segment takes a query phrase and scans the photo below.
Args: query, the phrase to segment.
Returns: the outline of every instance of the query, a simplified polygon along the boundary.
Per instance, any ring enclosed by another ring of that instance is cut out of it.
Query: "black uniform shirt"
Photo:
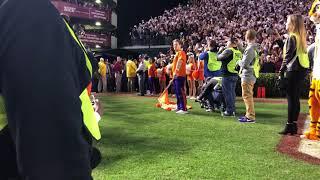
[[[83,51],[73,39],[56,9],[48,0],[0,0],[0,90],[5,100],[10,133],[16,147],[18,167],[22,175],[28,179],[35,180],[52,180],[91,179],[91,171],[88,152],[89,145],[82,136],[83,124],[81,108],[80,94],[91,80],[84,57]],[[6,156],[1,152],[0,156]]]

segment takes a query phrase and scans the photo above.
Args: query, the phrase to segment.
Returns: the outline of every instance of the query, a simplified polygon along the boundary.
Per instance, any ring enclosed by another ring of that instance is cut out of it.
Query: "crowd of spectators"
[[[307,15],[313,0],[222,0],[193,0],[187,5],[180,5],[170,10],[166,10],[161,16],[154,17],[147,21],[143,21],[139,24],[134,26],[130,34],[134,44],[142,44],[151,43],[154,39],[156,43],[165,43],[170,42],[174,38],[179,38],[183,40],[189,52],[197,46],[205,45],[208,39],[214,39],[220,46],[224,46],[230,36],[243,40],[245,31],[249,29],[254,29],[258,33],[257,38],[258,42],[261,46],[262,57],[264,63],[268,61],[268,65],[273,65],[275,70],[279,70],[279,61],[281,61],[281,51],[276,42],[278,40],[286,36],[286,28],[285,30],[287,15],[295,13],[299,13]],[[308,33],[309,43],[313,42],[314,29],[311,21],[306,17],[306,26]],[[269,71],[273,68],[269,68],[264,67],[263,71]]]
[[[104,87],[99,86],[99,80],[106,78],[107,83],[104,92],[129,92],[128,83],[127,64],[130,60],[137,68],[139,65],[139,60],[137,60],[141,58],[147,62],[154,60],[155,69],[162,68],[162,65],[166,65],[170,64],[172,58],[169,52],[164,54],[160,52],[157,57],[150,57],[147,55],[140,55],[140,58],[135,58],[131,57],[127,58],[117,57],[117,59],[108,59],[100,58],[100,63],[102,59],[104,61],[105,67],[102,74],[101,71],[101,64],[99,64],[99,67],[95,68],[96,70],[93,77],[93,92],[102,92]],[[138,91],[139,85],[138,87],[137,74],[138,73],[134,72],[133,81],[133,86],[130,92],[134,91]],[[160,94],[160,85],[157,81],[155,84],[155,92]],[[146,86],[147,90],[149,90],[148,84]],[[166,80],[169,81],[169,77],[167,77]],[[98,66],[96,62],[95,66]],[[148,78],[148,76],[145,77]]]

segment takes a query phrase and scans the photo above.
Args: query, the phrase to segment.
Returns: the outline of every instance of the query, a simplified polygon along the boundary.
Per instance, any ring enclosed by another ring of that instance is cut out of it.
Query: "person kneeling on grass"
[[[255,82],[259,75],[260,66],[259,65],[259,58],[257,50],[258,49],[256,43],[255,45],[256,36],[256,32],[253,30],[248,30],[245,37],[248,45],[245,51],[244,52],[242,60],[237,63],[241,67],[240,72],[242,91],[242,95],[246,108],[246,112],[245,116],[239,118],[239,122],[248,123],[255,123],[256,117],[256,116],[254,108],[253,91]]]
[[[183,51],[182,46],[182,42],[179,40],[174,40],[173,42],[173,46],[176,53],[176,54],[173,60],[172,67],[174,88],[175,90],[177,101],[177,114],[187,114],[187,104],[185,88],[186,67],[187,57],[185,52]]]

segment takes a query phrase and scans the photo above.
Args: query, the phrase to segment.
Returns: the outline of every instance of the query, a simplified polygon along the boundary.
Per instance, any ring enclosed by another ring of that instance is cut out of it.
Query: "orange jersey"
[[[166,67],[163,67],[162,70],[162,74],[160,80],[162,81],[166,81]]]
[[[187,80],[194,80],[194,79],[192,75],[195,70],[196,69],[194,64],[192,63],[191,63],[187,65],[187,71],[186,69],[187,73]]]
[[[156,77],[156,69],[155,64],[153,64],[149,67],[148,72],[148,77]]]
[[[177,52],[173,60],[173,64],[172,68],[173,72],[173,76],[184,77],[186,76],[186,67],[187,57],[185,52],[184,51],[180,51],[178,52]],[[177,68],[178,62],[180,60],[182,61],[181,66],[178,72]]]
[[[193,63],[189,63],[188,65],[187,63],[186,72],[187,75],[192,75],[193,71],[196,69],[194,64]]]
[[[204,61],[202,60],[200,60],[199,65],[199,71],[205,72],[204,71]]]

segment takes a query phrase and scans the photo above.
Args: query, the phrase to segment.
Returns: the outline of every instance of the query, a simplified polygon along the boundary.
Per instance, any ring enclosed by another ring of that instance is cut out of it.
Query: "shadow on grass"
[[[263,113],[258,112],[256,116],[257,118],[258,123],[262,124],[271,125],[277,125],[281,124],[285,122],[287,117],[282,115],[273,114]]]
[[[212,118],[221,118],[221,113],[219,112],[207,112],[203,109],[199,110],[201,111],[193,111],[191,110],[189,115],[200,116]]]
[[[119,128],[105,128],[103,135],[103,140],[98,143],[98,148],[102,151],[103,159],[100,167],[112,166],[112,164],[118,161],[124,160],[130,157],[135,156],[142,161],[155,159],[158,155],[173,154],[183,154],[191,150],[191,146],[180,140],[173,138],[164,137],[156,136],[152,137],[141,134],[130,134],[125,132]]]
[[[130,123],[132,125],[138,125],[136,126],[143,125],[149,125],[154,123],[158,123],[160,121],[155,119],[142,117],[137,117],[137,113],[135,116],[131,116],[127,114],[117,114],[115,115],[111,113],[111,114],[108,115],[116,116],[116,118],[112,118],[108,121],[115,121],[119,122],[119,121],[127,123]]]

